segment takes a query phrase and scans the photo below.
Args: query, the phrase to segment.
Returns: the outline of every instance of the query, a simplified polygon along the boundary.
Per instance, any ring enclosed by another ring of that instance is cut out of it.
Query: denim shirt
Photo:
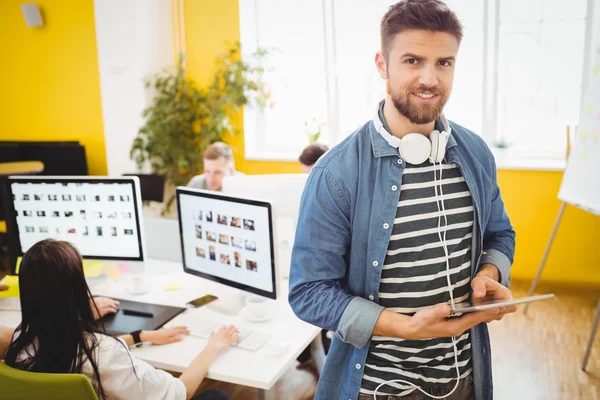
[[[364,125],[320,159],[309,176],[302,198],[291,264],[289,302],[296,315],[304,321],[336,332],[318,386],[316,399],[357,399],[372,332],[383,307],[377,303],[381,272],[399,200],[404,164],[398,153],[376,130],[372,121]],[[494,158],[484,141],[474,133],[450,121],[451,132],[446,150],[445,162],[458,164],[472,195],[475,208],[475,219],[472,246],[472,278],[477,273],[480,265],[490,263],[499,269],[502,284],[508,286],[515,245],[515,234],[505,209],[497,183],[497,173]],[[492,399],[493,393],[490,346],[487,325],[483,323],[471,329],[473,372],[476,400]]]

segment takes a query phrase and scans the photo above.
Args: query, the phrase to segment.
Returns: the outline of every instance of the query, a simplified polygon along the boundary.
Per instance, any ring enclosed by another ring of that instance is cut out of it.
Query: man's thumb
[[[485,297],[486,293],[486,286],[484,281],[479,279],[477,279],[473,281],[472,290],[473,288],[473,296],[477,298],[481,298]]]

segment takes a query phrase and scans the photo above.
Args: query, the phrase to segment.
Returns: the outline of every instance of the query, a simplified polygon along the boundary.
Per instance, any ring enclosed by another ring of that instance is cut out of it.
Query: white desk
[[[252,352],[235,348],[231,348],[222,353],[209,370],[207,378],[258,388],[261,398],[272,397],[273,393],[267,392],[295,360],[298,355],[312,342],[321,330],[298,319],[293,313],[287,301],[288,285],[287,280],[282,280],[279,288],[281,292],[277,301],[270,301],[273,318],[265,322],[253,323],[237,316],[231,317],[215,312],[206,307],[187,310],[166,325],[177,325],[178,319],[196,316],[269,334],[272,338],[256,351]],[[183,306],[188,301],[206,294],[213,294],[221,298],[236,293],[235,289],[188,274],[184,273],[181,264],[159,260],[146,261],[145,272],[152,280],[151,292],[141,295],[132,295],[127,291],[131,273],[121,276],[118,280],[90,279],[88,282],[94,295],[103,295],[144,302],[177,306]],[[187,335],[181,342],[160,346],[149,346],[133,349],[132,354],[157,368],[182,373],[205,345],[207,341]],[[0,325],[15,327],[20,323],[20,313],[0,311]],[[267,349],[271,341],[284,341],[289,343],[288,349],[278,357],[269,357]],[[161,288],[167,284],[180,284],[183,288],[173,291],[165,291]]]

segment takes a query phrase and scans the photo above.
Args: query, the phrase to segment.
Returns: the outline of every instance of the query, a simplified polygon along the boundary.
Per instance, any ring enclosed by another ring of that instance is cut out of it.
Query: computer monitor
[[[12,247],[20,257],[37,242],[49,238],[68,241],[77,247],[84,259],[111,260],[134,262],[143,262],[146,254],[145,247],[139,182],[137,177],[124,177],[120,178],[80,176],[16,176],[8,178],[9,216],[9,228],[17,244]]]
[[[275,207],[275,222],[277,234],[278,265],[282,277],[289,277],[290,264],[301,198],[305,187],[308,174],[273,174],[269,175],[240,175],[225,177],[223,181],[223,193],[244,198],[249,196],[269,200]]]
[[[184,271],[220,283],[257,295],[273,299],[277,298],[277,277],[275,261],[273,214],[272,205],[268,202],[224,195],[214,192],[178,187],[176,191],[182,255]],[[231,315],[240,310],[238,306],[232,306]]]

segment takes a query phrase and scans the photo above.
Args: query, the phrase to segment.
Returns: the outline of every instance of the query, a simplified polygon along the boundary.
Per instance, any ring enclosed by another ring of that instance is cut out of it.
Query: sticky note
[[[109,264],[105,266],[105,273],[108,279],[117,279],[120,277],[120,273],[116,265],[114,264]]]
[[[171,291],[180,290],[182,286],[180,285],[182,284],[172,283],[171,284],[167,284],[163,286],[162,287],[164,291]]]
[[[127,263],[123,262],[117,264],[117,269],[121,275],[122,274],[127,273],[129,270],[129,266]]]
[[[7,275],[0,283],[0,284],[4,285],[9,286],[9,289],[4,291],[0,291],[0,297],[19,297],[20,294],[18,280],[18,275]]]
[[[84,261],[83,263],[83,267],[85,276],[89,278],[92,277],[99,277],[102,272],[104,265],[104,263],[100,261]]]

